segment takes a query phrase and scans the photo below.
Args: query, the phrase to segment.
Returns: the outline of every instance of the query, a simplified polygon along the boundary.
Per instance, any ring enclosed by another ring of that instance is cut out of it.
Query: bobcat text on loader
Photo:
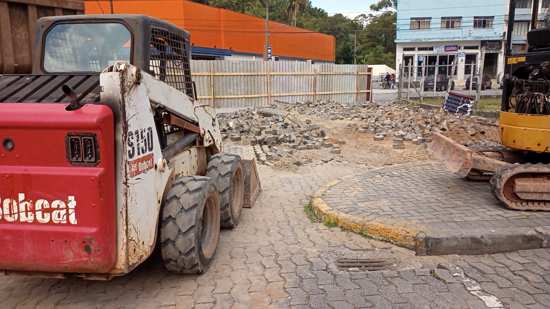
[[[0,75],[0,241],[4,247],[0,251],[0,269],[6,272],[59,277],[75,276],[90,279],[106,279],[127,274],[147,259],[158,246],[167,270],[179,273],[204,273],[215,255],[221,227],[232,228],[238,224],[243,205],[252,205],[259,192],[259,180],[254,162],[243,162],[239,156],[222,152],[221,137],[214,109],[210,106],[198,104],[190,69],[190,43],[188,33],[166,22],[139,15],[86,15],[42,18],[38,21],[33,59],[33,75]]]

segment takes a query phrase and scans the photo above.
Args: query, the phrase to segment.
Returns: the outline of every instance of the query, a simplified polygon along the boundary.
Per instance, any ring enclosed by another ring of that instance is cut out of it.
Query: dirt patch
[[[431,140],[431,134],[435,131],[441,131],[463,144],[498,143],[498,127],[494,120],[478,117],[464,117],[448,114],[440,110],[425,109],[414,106],[398,105],[349,105],[332,102],[319,103],[279,104],[266,109],[240,111],[230,114],[225,114],[220,117],[220,123],[226,143],[251,144],[255,146],[255,150],[259,163],[283,169],[293,169],[305,165],[321,165],[332,161],[357,165],[377,167],[412,161],[421,161],[430,159],[426,147]]]

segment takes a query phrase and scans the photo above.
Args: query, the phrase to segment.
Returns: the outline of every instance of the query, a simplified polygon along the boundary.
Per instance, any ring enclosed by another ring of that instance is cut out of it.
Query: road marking
[[[477,297],[483,301],[488,308],[504,308],[502,302],[495,296],[484,291],[478,282],[472,279],[467,277],[464,272],[459,266],[453,266],[448,268],[451,273],[453,277],[458,279],[462,282],[465,287],[469,292],[471,294]]]

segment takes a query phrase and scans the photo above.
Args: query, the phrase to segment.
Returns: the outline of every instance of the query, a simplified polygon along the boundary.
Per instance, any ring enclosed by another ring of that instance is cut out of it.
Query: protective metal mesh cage
[[[519,93],[527,92],[531,92],[534,93],[534,92],[546,94],[550,94],[550,81],[542,80],[516,80],[514,85],[514,89]]]
[[[150,54],[149,63],[151,73],[158,79],[185,93],[190,97],[193,97],[193,87],[191,75],[190,64],[189,42],[183,34],[176,33],[154,25],[151,29]]]

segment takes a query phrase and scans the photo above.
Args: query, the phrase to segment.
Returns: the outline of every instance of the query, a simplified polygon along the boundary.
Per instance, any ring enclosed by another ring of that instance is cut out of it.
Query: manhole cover
[[[336,265],[340,270],[351,271],[376,271],[385,270],[391,267],[396,261],[392,258],[340,258],[336,260]]]

